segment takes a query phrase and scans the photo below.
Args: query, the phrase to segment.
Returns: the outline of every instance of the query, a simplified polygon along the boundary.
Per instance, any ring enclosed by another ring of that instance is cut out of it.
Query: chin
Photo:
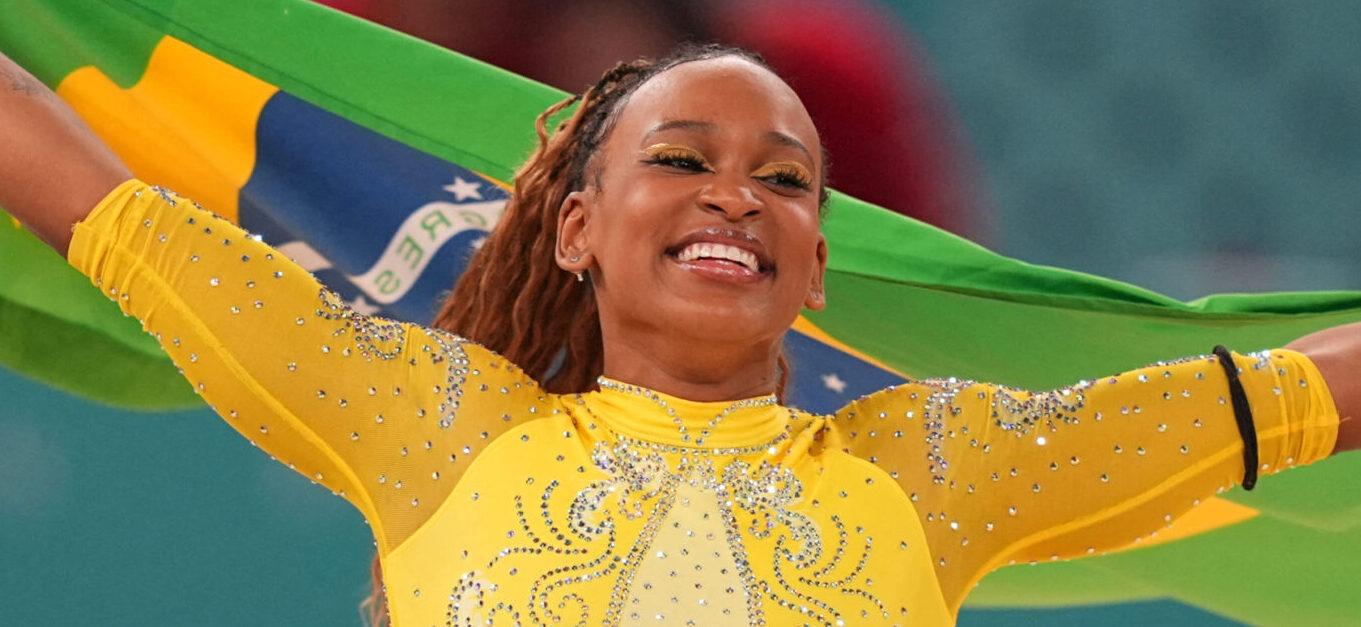
[[[700,342],[721,342],[736,345],[764,343],[782,337],[788,326],[787,317],[774,315],[765,307],[751,307],[736,303],[721,304],[686,301],[680,307],[657,317],[673,322],[668,326],[679,334]]]

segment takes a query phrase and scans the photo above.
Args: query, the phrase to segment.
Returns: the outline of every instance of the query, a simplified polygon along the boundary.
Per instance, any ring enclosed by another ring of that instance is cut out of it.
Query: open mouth
[[[709,261],[717,262],[727,265],[735,265],[743,267],[753,273],[757,273],[761,271],[759,260],[755,254],[735,246],[713,243],[696,243],[688,245],[673,256],[680,262]]]
[[[666,255],[684,269],[697,273],[708,278],[731,282],[744,283],[754,282],[772,274],[774,267],[763,244],[756,236],[741,230],[713,227],[709,227],[691,233],[679,243],[666,251]]]

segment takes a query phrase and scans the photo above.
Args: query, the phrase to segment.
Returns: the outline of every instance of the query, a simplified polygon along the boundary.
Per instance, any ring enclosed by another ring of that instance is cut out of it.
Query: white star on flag
[[[474,249],[480,249],[484,245],[486,241],[486,237],[479,237],[471,242],[470,246]]]
[[[482,199],[479,189],[480,183],[466,181],[460,177],[455,177],[453,184],[444,186],[443,189],[454,194],[456,200],[461,201],[465,200],[469,198]]]
[[[824,385],[829,389],[837,393],[843,393],[847,384],[836,373],[829,373],[821,376]]]

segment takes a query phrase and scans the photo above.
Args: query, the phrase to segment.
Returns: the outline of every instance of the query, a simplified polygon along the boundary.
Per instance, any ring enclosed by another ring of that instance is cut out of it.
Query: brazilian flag
[[[533,118],[566,94],[465,57],[301,0],[222,2],[175,0],[5,0],[0,17],[0,48],[58,92],[144,180],[174,188],[279,247],[361,311],[425,323],[501,213],[513,171],[533,147]],[[825,411],[907,377],[955,376],[1044,389],[1226,344],[1239,352],[1277,346],[1313,330],[1361,319],[1361,292],[1218,295],[1187,303],[1105,278],[1023,263],[846,195],[834,194],[824,230],[829,242],[828,308],[799,318],[786,340],[795,371],[791,402],[812,411]],[[1352,455],[1270,479],[1251,494],[1237,490],[1207,501],[1148,546],[1094,559],[1006,569],[988,577],[972,596],[960,624],[1004,618],[1048,622],[1065,615],[1119,620],[1121,603],[1168,600],[1255,625],[1352,624],[1361,619],[1361,456]],[[200,402],[154,343],[59,258],[9,219],[0,221],[0,365],[55,388],[121,408],[149,412],[197,407]],[[317,592],[320,601],[343,607],[359,596],[353,590]],[[1070,608],[1053,614],[1033,608]]]

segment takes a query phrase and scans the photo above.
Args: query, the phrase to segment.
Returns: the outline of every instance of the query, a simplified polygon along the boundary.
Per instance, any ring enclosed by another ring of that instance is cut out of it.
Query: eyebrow
[[[704,132],[713,132],[717,127],[714,123],[697,120],[679,119],[665,121],[655,126],[644,136],[648,138],[654,135],[669,130],[694,130]],[[812,161],[816,162],[812,154],[804,144],[795,138],[785,133],[778,131],[769,131],[762,137],[768,141],[780,145],[794,148],[802,152]]]
[[[703,132],[710,132],[716,129],[716,125],[710,122],[695,120],[680,119],[676,120],[667,120],[655,126],[645,135],[645,139],[657,134],[665,131],[678,129],[685,130],[695,130]]]
[[[795,138],[787,134],[777,131],[770,131],[765,134],[765,138],[774,143],[795,148],[804,153],[812,162],[816,163],[816,161],[811,153],[804,144]]]

